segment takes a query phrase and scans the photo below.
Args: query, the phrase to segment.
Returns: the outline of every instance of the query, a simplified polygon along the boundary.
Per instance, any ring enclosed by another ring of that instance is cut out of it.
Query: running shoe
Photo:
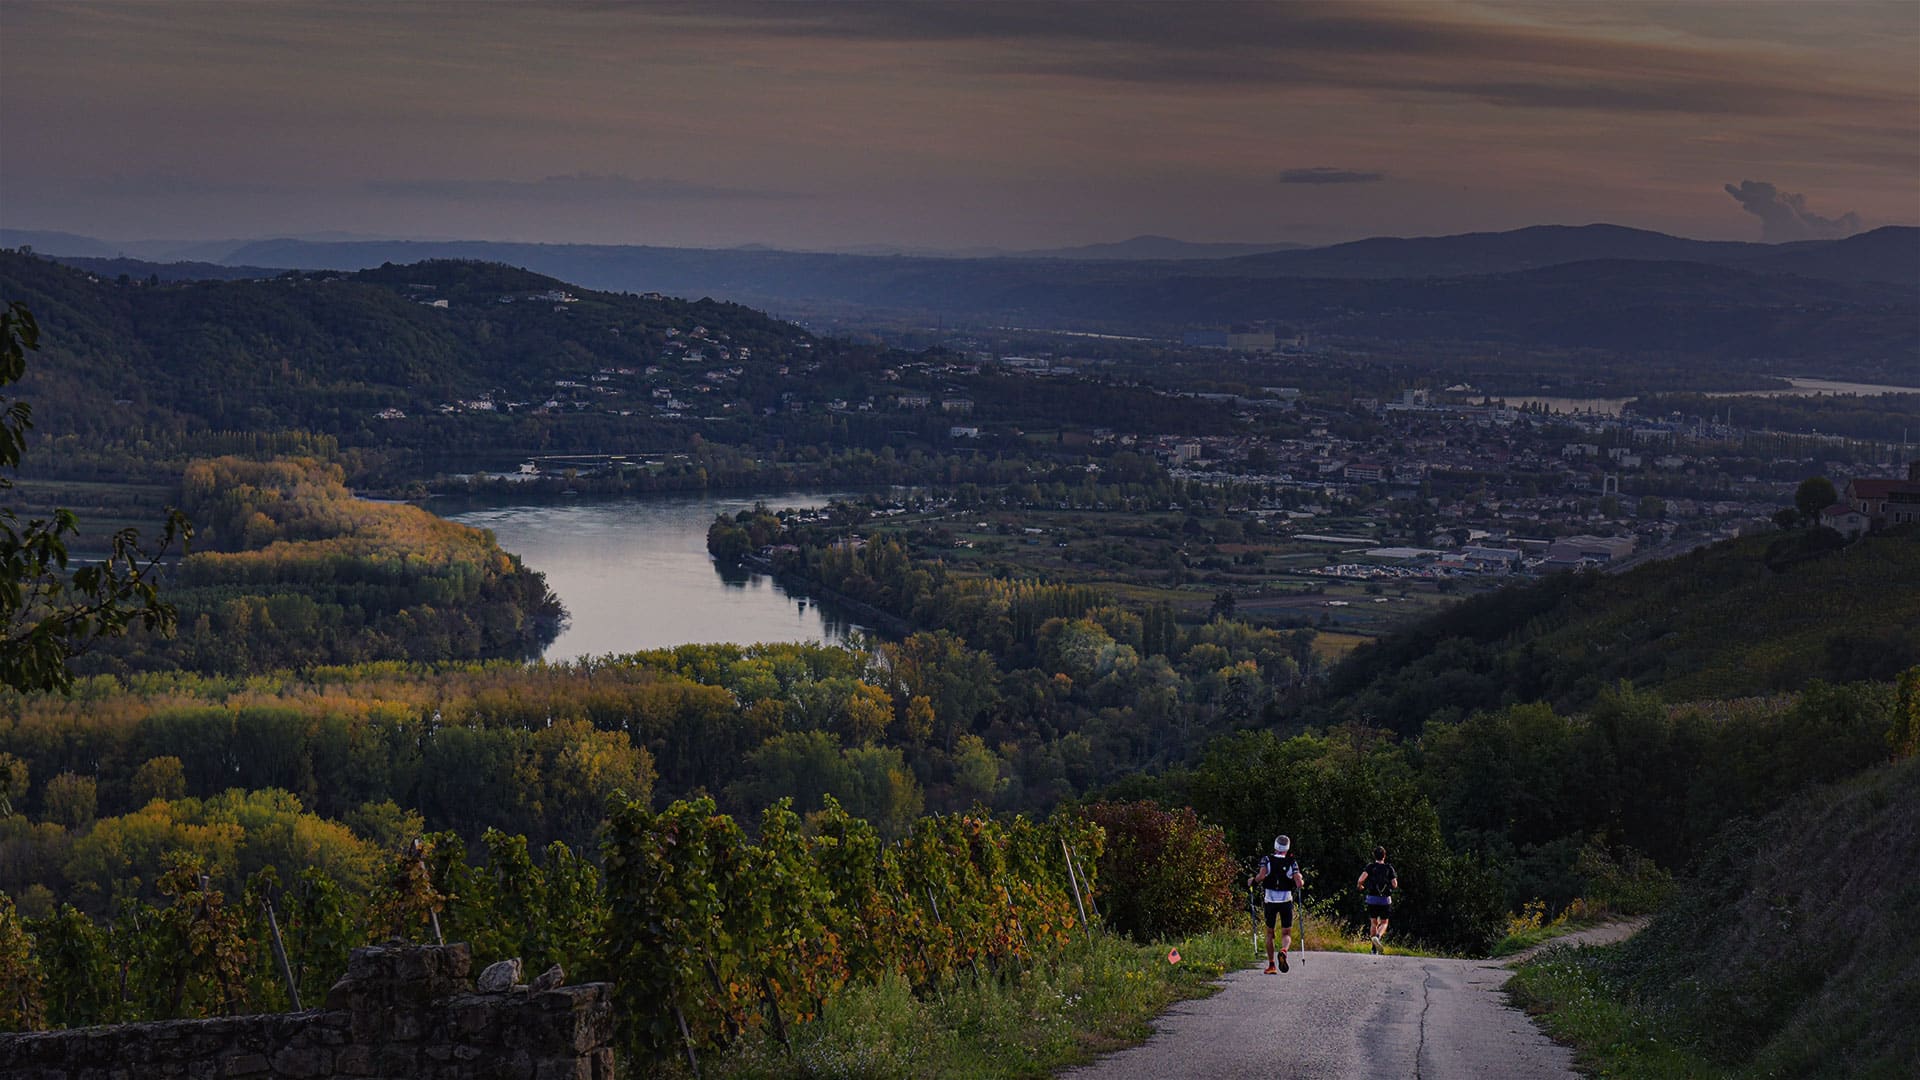
[[[1289,968],[1286,952],[1283,951],[1278,954],[1278,967],[1280,972],[1287,972]]]
[[[1264,972],[1269,975],[1277,973],[1277,968],[1271,961]]]

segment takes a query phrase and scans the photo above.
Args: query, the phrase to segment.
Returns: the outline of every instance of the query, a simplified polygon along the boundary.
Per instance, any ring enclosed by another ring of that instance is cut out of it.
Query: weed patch
[[[1174,1002],[1213,993],[1212,980],[1253,960],[1242,933],[1215,932],[1142,946],[1112,935],[1076,943],[1049,960],[1015,972],[960,978],[935,989],[917,991],[898,978],[848,988],[829,1002],[819,1019],[791,1028],[791,1053],[764,1031],[755,1032],[718,1060],[701,1062],[708,1074],[780,1080],[821,1077],[867,1078],[920,1077],[1012,1078],[1048,1076],[1059,1069],[1141,1041],[1151,1032],[1152,1020]],[[1180,963],[1168,963],[1168,949],[1179,951]],[[676,1075],[685,1066],[673,1066],[664,1075]]]

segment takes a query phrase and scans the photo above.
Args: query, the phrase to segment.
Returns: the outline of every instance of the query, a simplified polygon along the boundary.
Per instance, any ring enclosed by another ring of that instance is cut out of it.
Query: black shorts
[[[1392,904],[1379,904],[1381,905],[1369,904],[1365,905],[1366,915],[1369,919],[1390,919],[1392,912]]]
[[[1281,928],[1291,929],[1293,921],[1294,902],[1290,900],[1281,902],[1264,902],[1266,925],[1270,930],[1274,928],[1277,914]]]

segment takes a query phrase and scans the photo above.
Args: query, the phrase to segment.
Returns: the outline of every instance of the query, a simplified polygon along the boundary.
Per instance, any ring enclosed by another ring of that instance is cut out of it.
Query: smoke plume
[[[1862,230],[1862,224],[1858,215],[1850,211],[1837,218],[1823,217],[1809,210],[1803,194],[1781,192],[1772,183],[1744,180],[1738,186],[1729,183],[1723,187],[1744,209],[1762,221],[1762,239],[1768,243],[1846,237]]]

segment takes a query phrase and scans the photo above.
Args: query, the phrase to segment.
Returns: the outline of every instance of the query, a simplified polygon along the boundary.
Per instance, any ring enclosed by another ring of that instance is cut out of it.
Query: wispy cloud
[[[709,185],[664,178],[636,178],[618,174],[578,174],[550,176],[535,180],[445,178],[371,181],[365,185],[370,193],[398,198],[565,203],[644,201],[707,201],[799,198],[799,193],[782,190]]]
[[[1321,166],[1286,169],[1279,174],[1279,181],[1284,184],[1326,185],[1375,183],[1386,179],[1384,172],[1361,171]]]
[[[1855,84],[1781,51],[1736,41],[1654,39],[1620,29],[1511,19],[1466,5],[1359,2],[1340,5],[1122,2],[1093,5],[991,1],[882,4],[853,0],[796,4],[771,0],[715,4],[651,9],[686,30],[936,48],[928,54],[932,61],[1001,74],[1030,74],[1117,83],[1436,94],[1509,107],[1758,116],[1787,115],[1835,105],[1911,108],[1910,94]]]

